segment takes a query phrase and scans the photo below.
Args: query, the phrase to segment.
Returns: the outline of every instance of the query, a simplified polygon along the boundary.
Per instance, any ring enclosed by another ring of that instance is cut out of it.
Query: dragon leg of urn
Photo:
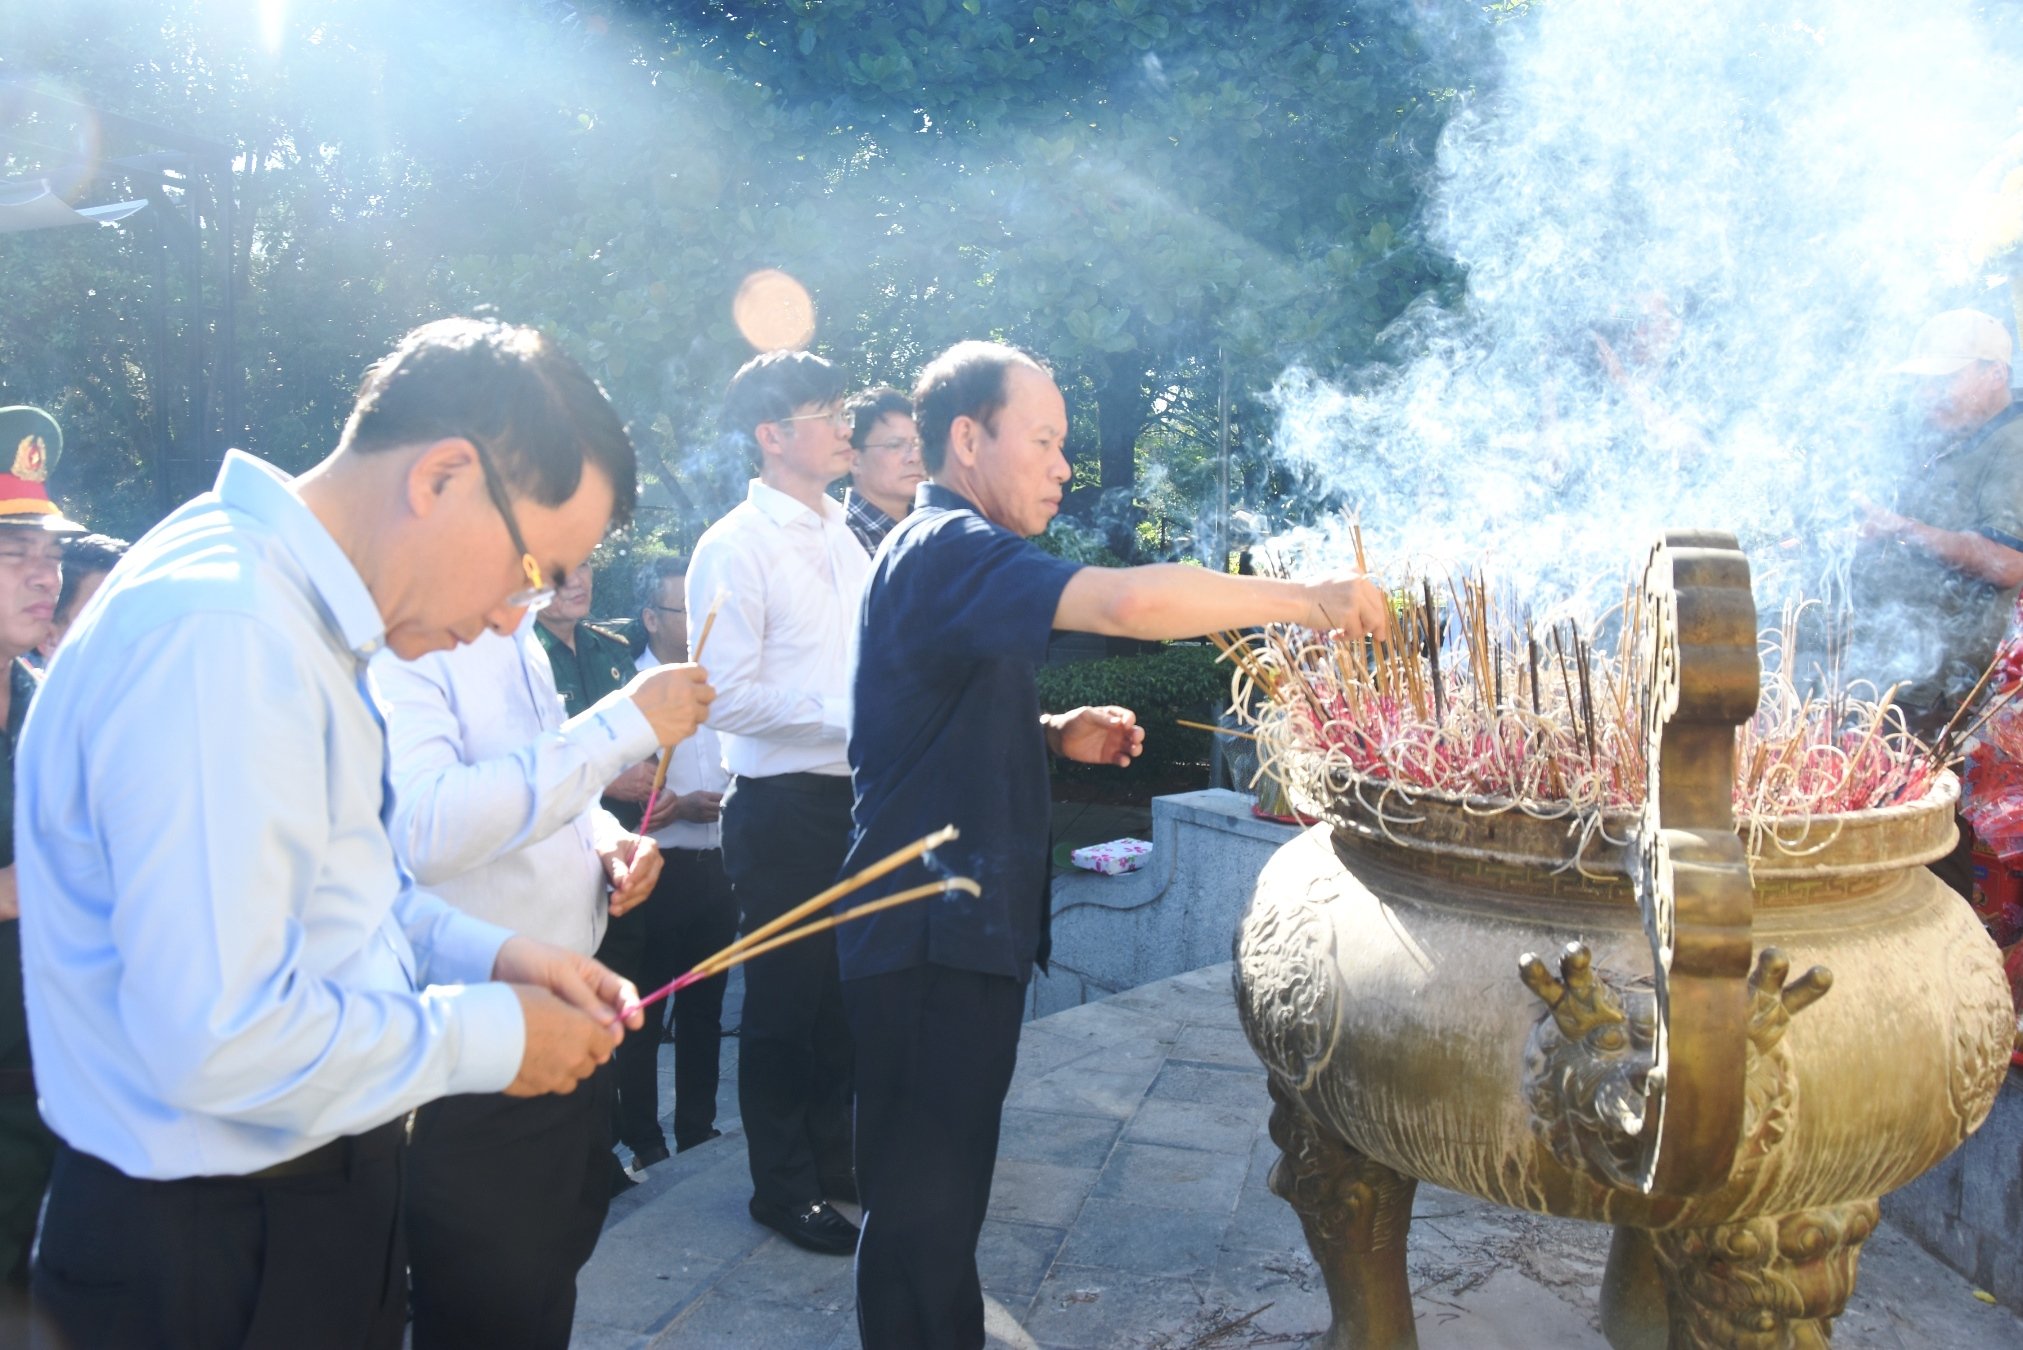
[[[1652,1235],[1667,1291],[1672,1348],[1719,1347],[1723,1350],[1823,1350],[1830,1345],[1832,1319],[1840,1314],[1855,1285],[1860,1247],[1878,1223],[1879,1204],[1871,1199],[1706,1227],[1659,1231]]]
[[[1416,1326],[1405,1265],[1407,1238],[1417,1180],[1376,1163],[1326,1131],[1275,1077],[1269,1086],[1274,1102],[1269,1132],[1282,1153],[1269,1175],[1269,1187],[1296,1210],[1326,1286],[1335,1320],[1320,1344],[1321,1350],[1417,1350]]]
[[[1650,1236],[1665,1287],[1673,1347],[1733,1347],[1737,1350],[1821,1350],[1830,1344],[1831,1327],[1855,1286],[1860,1248],[1878,1221],[1878,1202],[1871,1198],[1784,1214],[1654,1232]],[[1772,1154],[1795,1102],[1795,1086],[1784,1036],[1792,1016],[1825,994],[1831,985],[1831,973],[1818,966],[1786,985],[1789,962],[1772,947],[1761,952],[1749,982],[1749,1130],[1741,1164],[1758,1167]]]

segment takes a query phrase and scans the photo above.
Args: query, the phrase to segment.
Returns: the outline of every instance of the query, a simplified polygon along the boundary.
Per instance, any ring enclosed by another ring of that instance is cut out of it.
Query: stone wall
[[[2012,1069],[1987,1122],[1959,1149],[1932,1171],[1882,1200],[1883,1214],[1941,1260],[2010,1308],[2023,1313],[2023,1074]]]
[[[1153,804],[1153,850],[1141,870],[1116,877],[1076,872],[1053,882],[1053,951],[1051,975],[1034,978],[1028,997],[1028,1018],[1039,1017],[1180,973],[1228,961],[1237,924],[1265,861],[1298,831],[1254,816],[1249,795],[1214,789],[1157,798]]]

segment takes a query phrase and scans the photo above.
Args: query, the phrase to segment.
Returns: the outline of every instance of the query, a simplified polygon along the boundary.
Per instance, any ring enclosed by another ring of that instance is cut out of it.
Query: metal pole
[[[1229,565],[1230,537],[1230,455],[1229,368],[1225,346],[1218,345],[1220,371],[1219,418],[1219,505],[1216,566],[1218,571],[1227,572]]]
[[[228,154],[217,166],[219,231],[224,239],[224,279],[215,356],[222,435],[216,448],[218,457],[241,442],[243,417],[241,401],[243,389],[237,348],[236,303],[238,285],[236,238],[236,181],[233,159]]]

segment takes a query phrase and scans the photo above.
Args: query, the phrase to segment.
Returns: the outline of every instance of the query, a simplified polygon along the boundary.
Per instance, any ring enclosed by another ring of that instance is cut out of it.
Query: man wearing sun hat
[[[27,1294],[28,1260],[38,1210],[55,1151],[55,1140],[37,1111],[23,997],[13,830],[13,768],[16,739],[39,683],[22,658],[49,634],[60,582],[64,537],[86,533],[62,514],[47,492],[46,478],[61,454],[62,438],[58,423],[39,407],[17,406],[0,409],[0,562],[0,661],[6,662],[6,678],[0,682],[0,754],[5,754],[0,769],[0,1275],[5,1281],[5,1299],[18,1311]]]

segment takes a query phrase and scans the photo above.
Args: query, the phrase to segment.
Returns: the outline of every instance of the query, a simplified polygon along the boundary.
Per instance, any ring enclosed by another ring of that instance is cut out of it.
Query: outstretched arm
[[[1894,537],[1929,555],[1951,568],[2003,589],[2023,585],[2023,552],[1976,532],[1945,530],[1871,505],[1860,528],[1864,537]]]
[[[1275,622],[1301,624],[1318,630],[1343,629],[1356,634],[1382,633],[1385,628],[1385,600],[1380,588],[1363,576],[1343,576],[1308,583],[1234,576],[1172,563],[1126,568],[1083,567],[1070,578],[1059,600],[1054,628],[1152,640],[1184,638]]]

